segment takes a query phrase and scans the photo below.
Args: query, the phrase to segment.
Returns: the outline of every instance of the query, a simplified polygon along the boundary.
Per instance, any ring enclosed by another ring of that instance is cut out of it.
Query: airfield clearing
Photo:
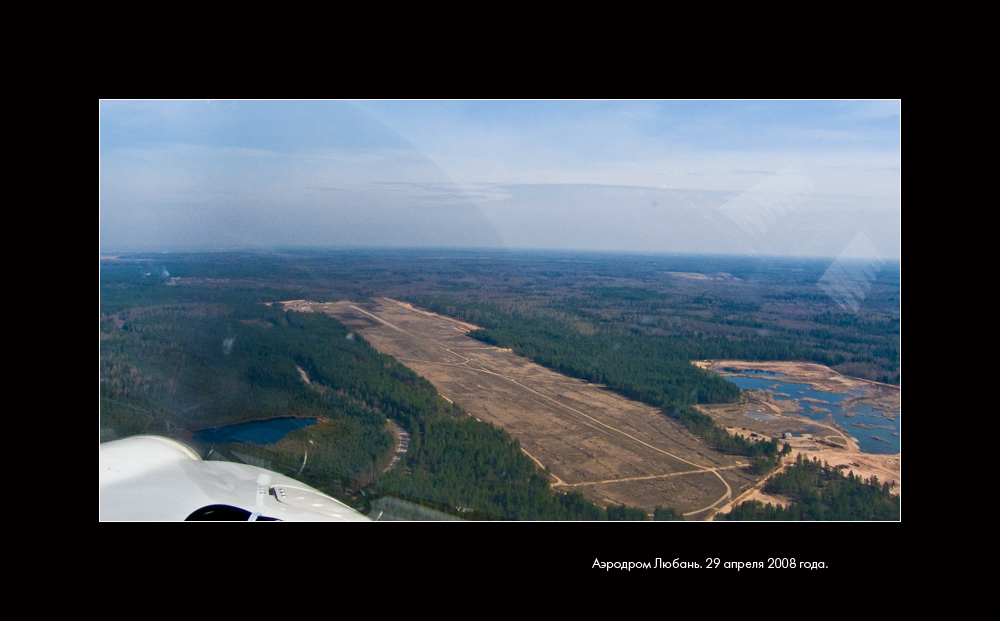
[[[579,492],[596,504],[623,503],[652,513],[656,506],[672,507],[694,519],[700,519],[732,497],[734,488],[746,487],[754,479],[739,467],[740,459],[719,453],[657,409],[625,398],[597,385],[558,374],[513,354],[510,350],[490,346],[466,336],[475,326],[430,313],[384,297],[373,304],[342,302],[297,306],[293,309],[329,313],[350,328],[362,334],[377,350],[391,355],[434,384],[442,396],[459,404],[476,418],[501,426],[520,442],[526,454],[551,472],[554,489]]]

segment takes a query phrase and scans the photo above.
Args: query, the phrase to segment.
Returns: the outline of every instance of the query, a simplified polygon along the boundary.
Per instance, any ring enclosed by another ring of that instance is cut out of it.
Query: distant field
[[[733,489],[746,485],[751,479],[736,467],[737,457],[720,454],[654,408],[625,398],[581,380],[565,377],[503,350],[469,338],[466,333],[475,327],[383,298],[372,304],[345,302],[311,305],[313,310],[326,312],[360,333],[382,352],[390,354],[433,383],[443,396],[460,404],[475,417],[501,426],[519,440],[524,451],[551,471],[555,488],[579,492],[597,504],[622,503],[651,512],[656,506],[673,507],[683,513],[701,512],[727,500]]]

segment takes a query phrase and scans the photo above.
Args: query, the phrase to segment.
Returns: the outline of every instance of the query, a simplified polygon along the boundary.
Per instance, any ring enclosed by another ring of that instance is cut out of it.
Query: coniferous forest
[[[454,513],[466,519],[599,520],[627,518],[591,504],[578,493],[554,494],[545,478],[506,431],[474,419],[458,406],[441,398],[430,384],[326,315],[283,311],[265,303],[288,297],[288,292],[266,288],[168,286],[168,279],[107,267],[102,276],[101,321],[101,440],[144,434],[176,436],[203,451],[281,471],[334,496],[362,506],[385,494]],[[201,446],[191,438],[196,430],[241,422],[290,416],[318,418],[320,423],[291,433],[277,444],[258,446],[242,443]],[[387,425],[390,418],[411,434],[411,441],[403,461],[383,475],[397,441]],[[636,519],[635,510],[628,509],[628,519]],[[299,368],[310,378],[305,384]]]
[[[439,396],[430,384],[326,315],[282,311],[269,303],[291,299],[370,301],[377,296],[391,297],[483,327],[470,336],[517,353],[564,374],[600,383],[623,395],[656,406],[723,452],[751,457],[754,472],[766,473],[778,462],[778,442],[758,443],[724,433],[694,405],[738,400],[737,387],[690,364],[691,359],[804,360],[825,363],[845,373],[891,383],[899,383],[899,309],[898,264],[882,269],[860,311],[848,313],[814,287],[827,263],[818,260],[738,259],[713,257],[534,254],[399,251],[289,252],[125,256],[100,263],[100,412],[102,441],[138,434],[164,434],[195,444],[193,433],[234,423],[284,417],[317,418],[319,422],[270,445],[222,444],[198,447],[203,453],[267,465],[360,507],[380,497],[392,496],[472,519],[649,519],[643,512],[624,507],[597,507],[578,494],[558,494],[506,431],[478,421]],[[396,444],[389,419],[411,435],[404,461],[384,474]],[[844,503],[822,495],[800,516],[829,516]],[[828,495],[841,484],[824,473],[810,475],[810,485]],[[677,519],[672,508],[658,508],[654,519]],[[800,490],[804,504],[815,500]]]
[[[890,482],[879,482],[875,476],[868,479],[856,477],[851,470],[845,476],[842,468],[834,468],[817,460],[803,459],[800,452],[794,465],[768,480],[764,488],[764,492],[794,499],[787,507],[764,504],[758,500],[745,502],[736,507],[727,515],[721,515],[716,518],[734,521],[763,520],[773,521],[833,520],[900,520],[901,507],[899,496],[890,493]]]

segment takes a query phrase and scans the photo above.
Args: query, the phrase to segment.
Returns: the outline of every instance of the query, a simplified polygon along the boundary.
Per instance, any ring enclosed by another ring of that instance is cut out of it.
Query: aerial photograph
[[[726,522],[897,522],[901,521],[900,310],[901,204],[900,100],[100,100],[99,105],[99,521],[547,522],[545,533],[660,535],[659,527],[687,537],[763,535]],[[775,550],[730,557],[691,556],[690,563],[763,569],[805,566]],[[580,551],[589,571],[633,559]],[[781,528],[766,537],[823,538],[828,531]],[[675,526],[580,525],[580,522],[702,522]],[[524,533],[511,525],[473,527]],[[811,568],[824,568],[819,551]]]

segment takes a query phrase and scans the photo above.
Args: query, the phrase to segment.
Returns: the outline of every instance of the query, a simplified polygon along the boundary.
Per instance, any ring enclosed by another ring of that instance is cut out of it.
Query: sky
[[[118,252],[373,247],[432,247],[577,250],[836,257],[880,262],[900,259],[901,203],[900,101],[232,101],[101,101],[99,105],[99,249],[102,254]]]

